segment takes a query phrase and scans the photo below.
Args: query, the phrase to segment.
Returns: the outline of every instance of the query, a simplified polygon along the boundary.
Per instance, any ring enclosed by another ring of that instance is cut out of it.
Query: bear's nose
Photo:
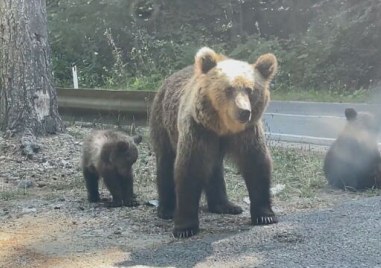
[[[251,116],[251,111],[249,110],[243,109],[239,109],[238,113],[238,117],[239,121],[242,121],[240,122],[245,123],[249,121]]]

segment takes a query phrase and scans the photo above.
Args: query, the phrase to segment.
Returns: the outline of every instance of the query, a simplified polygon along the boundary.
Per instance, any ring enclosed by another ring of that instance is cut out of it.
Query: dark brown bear
[[[138,155],[138,151],[136,145],[140,143],[143,137],[139,136],[131,137],[124,133],[112,130],[94,130],[85,140],[83,146],[82,166],[88,194],[88,200],[91,202],[97,202],[100,200],[98,188],[98,181],[101,176],[105,184],[112,196],[112,202],[107,205],[111,206],[134,206],[139,204],[135,200],[133,192],[133,178],[132,165],[136,162]]]
[[[261,121],[262,115],[270,99],[269,85],[277,68],[277,60],[273,54],[264,54],[253,64],[231,59],[217,53],[210,48],[204,47],[197,52],[194,65],[186,68],[167,78],[155,97],[151,111],[150,122],[151,137],[157,162],[157,182],[159,198],[158,216],[164,219],[174,218],[174,229],[173,233],[175,237],[190,237],[199,231],[198,209],[201,192],[205,190],[209,211],[216,213],[238,214],[242,212],[241,208],[228,201],[223,172],[223,158],[228,154],[237,165],[246,183],[251,203],[251,222],[256,225],[276,223],[277,219],[271,207],[270,184],[272,164],[271,157],[266,146],[264,132]]]
[[[345,114],[347,121],[346,125],[338,137],[336,141],[332,144],[325,157],[324,166],[324,172],[329,184],[340,189],[357,190],[361,190],[374,187],[381,187],[381,158],[377,143],[377,138],[380,131],[381,124],[373,114],[365,112],[357,112],[352,108],[345,109]]]

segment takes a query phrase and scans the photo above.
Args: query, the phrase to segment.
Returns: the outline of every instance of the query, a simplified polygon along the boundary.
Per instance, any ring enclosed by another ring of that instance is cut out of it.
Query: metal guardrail
[[[59,112],[65,116],[77,117],[113,118],[118,117],[118,119],[122,118],[147,119],[148,114],[154,97],[156,93],[155,91],[128,91],[116,90],[94,89],[84,89],[62,88],[57,89]]]

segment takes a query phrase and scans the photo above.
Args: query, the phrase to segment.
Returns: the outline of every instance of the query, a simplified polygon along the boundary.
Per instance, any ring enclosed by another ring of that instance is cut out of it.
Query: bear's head
[[[192,88],[197,88],[197,94],[198,100],[195,106],[195,114],[196,120],[221,135],[238,133],[244,130],[248,125],[257,123],[266,107],[270,98],[269,85],[277,69],[277,58],[272,54],[265,54],[259,57],[255,63],[251,64],[247,62],[231,59],[217,53],[208,47],[203,47],[195,55],[194,76]],[[210,113],[214,113],[217,117],[210,118]],[[209,105],[209,109],[204,107]]]
[[[136,145],[142,141],[142,137],[139,135],[133,137],[128,140],[121,140],[105,144],[102,149],[101,156],[103,162],[112,166],[120,171],[131,168],[131,167],[136,161],[138,157],[138,151]]]
[[[358,112],[352,108],[346,108],[345,111],[345,115],[347,122],[346,126],[344,127],[343,134],[344,136],[348,136],[359,141],[363,143],[372,144],[377,141],[378,135],[381,129],[381,123],[380,118],[371,113],[367,112]]]

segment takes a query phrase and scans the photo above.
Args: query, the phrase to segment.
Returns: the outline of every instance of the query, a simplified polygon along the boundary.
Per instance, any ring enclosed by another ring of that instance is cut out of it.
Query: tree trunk
[[[23,135],[27,133],[36,136],[59,132],[64,129],[62,121],[58,113],[57,96],[53,83],[52,67],[48,39],[46,4],[45,0],[0,0],[0,128],[10,135]]]

